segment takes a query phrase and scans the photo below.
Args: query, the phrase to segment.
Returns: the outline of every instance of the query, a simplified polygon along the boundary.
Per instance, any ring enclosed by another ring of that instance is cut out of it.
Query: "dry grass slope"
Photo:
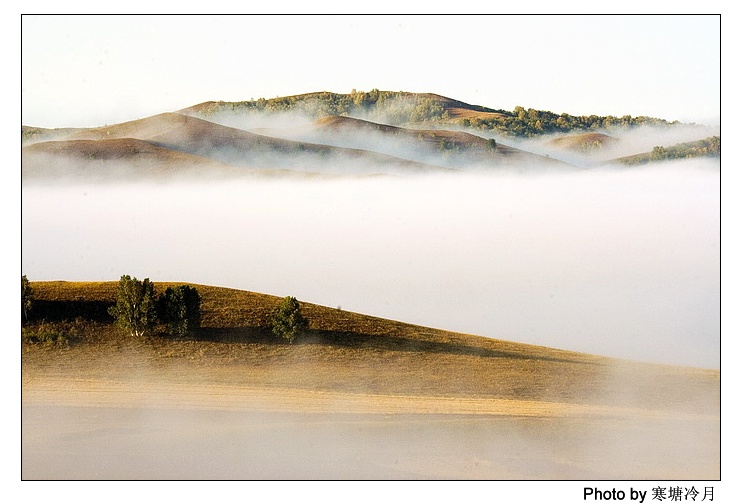
[[[302,309],[310,324],[310,332],[292,346],[272,339],[266,328],[279,298],[259,293],[196,284],[202,299],[202,330],[198,337],[177,341],[158,335],[138,342],[123,335],[107,321],[102,307],[115,301],[117,282],[32,282],[37,303],[52,317],[71,317],[97,306],[98,319],[89,322],[91,330],[83,341],[69,348],[47,349],[24,345],[23,360],[24,379],[56,372],[63,376],[122,379],[134,372],[162,372],[179,382],[210,382],[243,386],[335,392],[473,398],[561,403],[643,409],[667,413],[680,410],[689,414],[716,415],[720,402],[719,371],[638,363],[417,326],[302,302]],[[158,293],[179,283],[155,282]]]
[[[147,141],[130,138],[112,138],[100,140],[66,140],[39,142],[22,148],[22,176],[24,181],[65,179],[80,180],[87,182],[99,180],[134,180],[144,177],[151,179],[186,175],[231,177],[244,174],[245,171],[219,161],[157,145]]]
[[[598,148],[616,143],[617,139],[608,135],[600,133],[583,133],[585,134],[569,135],[556,138],[550,141],[550,144],[565,149],[581,151]]]

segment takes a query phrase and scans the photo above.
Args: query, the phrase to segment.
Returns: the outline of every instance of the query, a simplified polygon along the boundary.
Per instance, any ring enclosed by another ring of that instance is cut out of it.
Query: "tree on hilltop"
[[[124,274],[119,280],[116,304],[109,309],[109,313],[113,316],[117,325],[128,332],[133,336],[142,337],[155,323],[157,316],[155,291],[154,286],[147,277],[142,281]]]
[[[33,303],[33,290],[28,279],[26,275],[22,275],[21,303],[22,312],[22,316],[24,321],[28,321],[29,313],[32,307]]]
[[[186,285],[181,285],[174,288],[168,287],[164,293],[158,298],[158,305],[159,319],[167,325],[168,332],[171,336],[182,337],[197,330],[200,326],[201,314],[200,308],[201,302],[200,296],[196,288]]]
[[[302,315],[299,303],[295,297],[288,296],[283,298],[273,314],[271,325],[274,336],[288,340],[289,343],[293,343],[296,338],[306,331],[308,324],[307,319]]]

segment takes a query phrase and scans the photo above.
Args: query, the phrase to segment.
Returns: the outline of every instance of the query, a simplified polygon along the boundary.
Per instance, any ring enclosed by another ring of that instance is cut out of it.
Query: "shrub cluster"
[[[161,322],[166,323],[168,333],[173,336],[182,337],[200,328],[201,315],[200,310],[201,298],[196,288],[186,285],[181,285],[174,288],[168,287],[164,293],[158,298],[158,316]]]
[[[157,310],[154,284],[147,278],[142,281],[124,274],[120,279],[118,286],[116,304],[109,309],[109,314],[114,317],[116,325],[129,332],[132,336],[139,337],[144,336],[157,320]]]
[[[182,337],[194,332],[200,328],[200,310],[201,298],[196,288],[186,285],[181,285],[174,288],[168,287],[164,293],[158,297],[153,283],[147,278],[141,281],[124,274],[119,281],[116,304],[109,309],[109,313],[113,316],[117,325],[136,337],[144,336],[159,322],[165,324],[168,332],[171,336]]]
[[[195,333],[201,326],[201,297],[196,288],[188,285],[167,288],[164,293],[158,296],[153,283],[147,278],[141,281],[128,275],[122,275],[118,283],[116,303],[108,309],[109,314],[114,317],[115,324],[135,337],[144,337],[159,323],[164,324],[170,336],[181,337]],[[73,322],[41,323],[33,327],[23,326],[28,321],[28,312],[33,304],[33,291],[27,278],[23,274],[21,292],[22,300],[22,339],[24,343],[55,346],[68,345],[81,339],[84,327],[83,319],[79,318]],[[276,337],[292,343],[308,329],[308,320],[303,316],[300,305],[295,297],[288,296],[282,299],[274,311],[271,321],[271,331]]]
[[[343,94],[328,92],[311,93],[307,94],[236,102],[214,102],[200,110],[199,114],[206,117],[224,112],[235,113],[253,113],[268,112],[273,113],[290,112],[299,112],[313,118],[318,118],[332,115],[362,117],[372,120],[393,124],[399,124],[448,119],[449,115],[440,99],[416,93],[387,91],[373,89],[368,92],[354,90],[348,94]]]
[[[288,296],[283,298],[274,311],[272,319],[272,332],[276,337],[286,339],[289,343],[293,343],[295,339],[304,333],[308,327],[308,322],[301,312],[300,304],[295,297]]]
[[[430,121],[451,121],[462,127],[491,132],[510,137],[533,137],[546,134],[564,134],[576,131],[599,131],[647,126],[669,127],[680,123],[646,116],[623,116],[573,115],[517,106],[512,111],[469,105],[430,95],[405,92],[384,91],[373,89],[368,92],[354,90],[348,94],[326,92],[235,102],[214,102],[202,108],[198,113],[205,117],[220,113],[299,112],[313,118],[335,115],[358,117],[374,121],[397,125]],[[451,117],[447,109],[452,106],[464,106],[472,110],[489,113],[480,117],[462,118]]]
[[[22,321],[28,322],[29,314],[33,304],[33,290],[30,285],[30,283],[26,275],[22,275],[21,301],[22,317]]]
[[[720,156],[720,137],[714,136],[699,141],[674,145],[669,147],[659,146],[655,146],[649,156],[651,160],[655,161],[673,159],[684,159],[698,157],[716,157]]]
[[[27,344],[35,344],[52,347],[60,347],[69,346],[78,342],[81,340],[85,329],[85,322],[79,318],[72,322],[53,322],[55,323],[43,322],[34,326],[22,327],[22,341]]]
[[[147,278],[141,281],[128,275],[123,275],[118,282],[116,303],[108,309],[109,314],[114,317],[115,324],[137,337],[145,336],[157,323],[165,324],[167,332],[172,336],[181,337],[200,329],[201,313],[201,298],[196,288],[186,285],[167,288],[163,294],[158,297],[153,283]],[[22,340],[26,343],[53,345],[66,345],[80,339],[84,323],[80,317],[74,322],[49,323],[45,321],[33,327],[25,327],[29,320],[29,314],[34,304],[34,296],[32,287],[26,275],[22,275],[21,292],[22,324]]]
[[[701,157],[720,157],[721,153],[720,137],[716,136],[712,136],[698,141],[678,144],[666,147],[662,146],[655,146],[650,153],[623,158],[619,161],[627,165],[634,165],[647,163],[651,161],[657,161],[687,159]]]

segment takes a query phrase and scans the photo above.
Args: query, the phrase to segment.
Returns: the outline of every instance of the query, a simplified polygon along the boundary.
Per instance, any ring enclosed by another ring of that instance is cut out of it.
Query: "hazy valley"
[[[24,478],[193,478],[510,479],[715,478],[720,474],[720,127],[674,123],[652,118],[577,116],[520,108],[508,112],[430,94],[377,91],[346,94],[321,93],[239,102],[209,102],[124,123],[83,129],[22,126],[22,267],[42,302],[60,305],[57,314],[85,302],[111,304],[117,278],[126,273],[164,285],[179,282],[200,286],[204,297],[203,338],[130,341],[116,332],[107,318],[91,320],[79,344],[58,349],[23,345]],[[309,315],[311,336],[296,346],[266,341],[262,332],[275,300],[296,295]],[[51,414],[59,418],[60,436],[45,431],[44,422]],[[193,467],[180,462],[201,446],[201,462]],[[110,456],[97,452],[102,443],[112,447]]]
[[[208,102],[194,107],[119,124],[85,129],[48,129],[22,126],[24,183],[72,176],[89,179],[110,176],[127,181],[142,177],[168,178],[187,174],[211,177],[216,169],[226,175],[266,175],[293,172],[338,176],[392,174],[401,175],[458,171],[493,173],[511,170],[523,172],[556,171],[595,166],[650,152],[656,146],[669,146],[719,136],[719,127],[677,124],[649,118],[575,117],[528,109],[507,114],[434,95],[380,92],[391,97],[366,103],[359,97],[321,93],[243,103]],[[715,150],[704,154],[719,157],[720,140]],[[541,124],[556,116],[551,129]],[[506,117],[509,122],[492,122]]]

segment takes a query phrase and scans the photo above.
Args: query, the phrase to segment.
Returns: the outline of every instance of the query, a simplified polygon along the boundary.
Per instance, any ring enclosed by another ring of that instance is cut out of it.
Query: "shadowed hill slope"
[[[413,141],[426,144],[430,147],[436,148],[440,146],[441,142],[447,142],[452,147],[463,149],[488,149],[488,143],[487,139],[469,133],[458,131],[422,129],[413,129],[376,123],[364,120],[340,116],[329,116],[315,121],[316,128],[342,134],[355,132],[366,133],[375,131],[388,135],[396,135],[408,141]],[[506,150],[515,151],[515,149],[505,147]]]
[[[484,169],[497,169],[524,166],[532,168],[537,166],[550,169],[574,169],[571,165],[548,157],[535,154],[466,132],[441,129],[417,129],[391,125],[345,116],[328,116],[315,120],[310,124],[292,128],[259,130],[267,135],[296,140],[302,140],[342,147],[363,149],[459,169],[475,168]]]

